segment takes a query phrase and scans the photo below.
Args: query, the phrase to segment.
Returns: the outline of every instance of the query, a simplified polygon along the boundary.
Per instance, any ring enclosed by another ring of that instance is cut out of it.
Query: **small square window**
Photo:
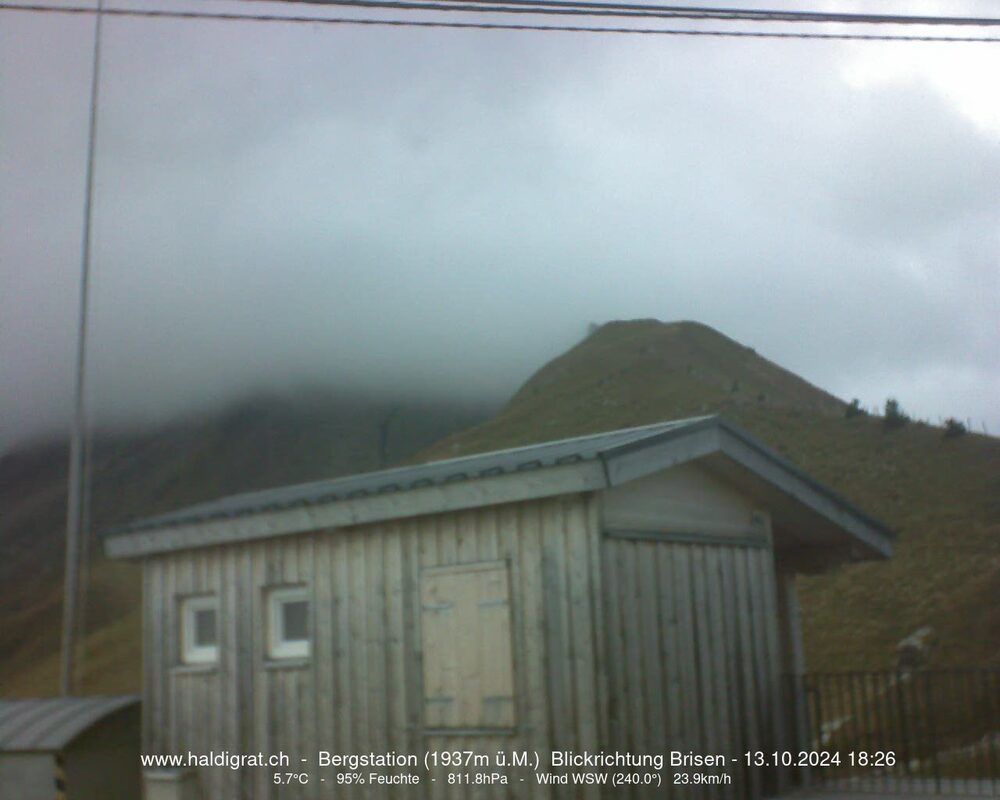
[[[208,664],[218,661],[218,599],[213,596],[186,597],[181,603],[181,661],[186,664]]]
[[[274,659],[305,658],[310,655],[309,617],[310,611],[309,593],[306,587],[273,588],[268,594],[269,623],[268,642],[268,655]]]

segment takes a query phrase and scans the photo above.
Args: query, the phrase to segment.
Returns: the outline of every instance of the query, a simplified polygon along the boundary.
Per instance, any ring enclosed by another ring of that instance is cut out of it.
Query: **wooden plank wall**
[[[606,696],[599,597],[592,589],[602,578],[597,500],[593,495],[575,495],[196,551],[181,552],[147,560],[145,574],[144,750],[153,753],[284,751],[311,759],[320,748],[335,753],[401,752],[422,755],[425,750],[597,750],[607,734],[607,715],[600,712]],[[419,591],[420,572],[424,567],[499,560],[510,561],[517,717],[514,735],[425,735],[422,724],[423,705]],[[312,657],[301,664],[279,666],[265,662],[263,587],[299,583],[311,587],[314,631]],[[199,592],[220,596],[220,661],[216,669],[178,667],[178,596]],[[206,797],[212,800],[328,797],[334,772],[309,765],[314,781],[305,787],[274,789],[270,770],[204,769],[201,775]],[[510,786],[489,788],[425,782],[421,791],[412,786],[337,788],[336,797],[550,797],[553,792],[517,775]]]
[[[773,554],[769,547],[678,543],[604,538],[604,613],[607,632],[608,722],[610,746],[637,753],[654,753],[675,750],[740,757],[747,750],[773,751],[780,739],[780,658],[777,637]],[[759,798],[762,792],[762,771],[731,767],[725,770],[734,779],[731,785],[621,789],[607,794],[616,797]],[[721,770],[693,768],[686,771],[714,774]],[[663,774],[669,778],[675,770],[665,767]]]

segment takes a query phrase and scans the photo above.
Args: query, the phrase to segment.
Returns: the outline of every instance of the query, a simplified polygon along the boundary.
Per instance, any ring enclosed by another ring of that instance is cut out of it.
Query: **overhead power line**
[[[823,33],[805,31],[787,32],[764,30],[721,30],[561,25],[540,25],[527,23],[463,22],[440,20],[370,18],[283,14],[254,14],[235,12],[182,11],[160,9],[106,8],[100,13],[109,17],[160,19],[192,19],[237,22],[318,24],[459,29],[656,35],[691,37],[876,41],[966,43],[999,43],[1000,37],[884,34]],[[98,13],[94,8],[83,6],[50,6],[41,4],[0,2],[0,10],[69,15],[90,15]],[[378,8],[414,11],[457,11],[456,6],[442,3],[413,4],[388,0],[373,0]],[[359,8],[370,0],[336,0],[326,4]],[[477,13],[503,13],[496,7],[483,4],[482,8],[476,8]]]
[[[901,15],[879,14],[672,6],[625,3],[591,2],[572,2],[568,0],[504,0],[497,2],[446,0],[425,4],[408,0],[407,6],[413,8],[430,8],[481,13],[554,14],[581,14],[601,16],[639,16],[668,19],[731,21],[869,24],[1000,27],[1000,18]],[[402,3],[379,0],[255,0],[259,2],[277,2],[295,5],[371,7],[401,7]]]

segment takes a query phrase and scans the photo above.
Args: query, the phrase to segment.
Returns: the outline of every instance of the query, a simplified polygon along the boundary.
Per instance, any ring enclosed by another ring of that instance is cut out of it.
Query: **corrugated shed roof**
[[[548,442],[516,448],[315,482],[294,485],[230,496],[141,520],[107,531],[111,535],[244,515],[414,489],[598,459],[637,442],[643,442],[680,431],[689,432],[697,427],[717,423],[717,416],[704,416]]]
[[[134,695],[121,696],[96,696],[6,700],[0,700],[0,751],[59,751],[91,726],[112,713],[131,705],[139,703],[139,697]]]

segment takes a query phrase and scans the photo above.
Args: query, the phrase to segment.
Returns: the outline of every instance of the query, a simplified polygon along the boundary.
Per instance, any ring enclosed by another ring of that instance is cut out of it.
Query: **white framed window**
[[[271,659],[307,658],[310,654],[310,601],[307,587],[300,586],[274,588],[267,592],[268,622],[268,654]]]
[[[218,599],[214,596],[197,596],[181,599],[181,661],[186,664],[210,664],[218,661]]]

